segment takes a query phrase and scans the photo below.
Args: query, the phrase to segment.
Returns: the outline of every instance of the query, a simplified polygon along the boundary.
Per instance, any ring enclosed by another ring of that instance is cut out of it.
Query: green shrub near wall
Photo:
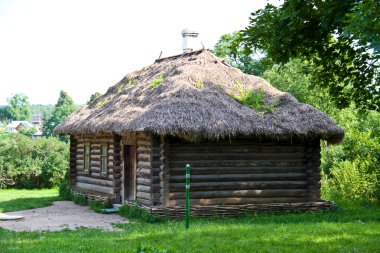
[[[55,137],[47,138],[45,137],[34,140],[26,136],[19,134],[8,134],[0,136],[0,169],[10,178],[16,183],[13,187],[20,188],[50,188],[58,185],[64,179],[67,174],[69,165],[69,144],[60,141]]]

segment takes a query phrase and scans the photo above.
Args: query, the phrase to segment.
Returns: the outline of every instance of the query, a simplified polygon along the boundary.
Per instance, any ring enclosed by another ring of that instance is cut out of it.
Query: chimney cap
[[[198,37],[199,34],[200,33],[194,30],[187,29],[183,29],[182,32],[181,31],[183,37],[189,36],[190,37]]]

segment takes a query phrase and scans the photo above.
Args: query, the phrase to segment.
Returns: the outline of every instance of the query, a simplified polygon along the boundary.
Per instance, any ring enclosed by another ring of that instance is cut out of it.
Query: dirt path
[[[79,206],[70,201],[55,201],[52,206],[41,208],[5,213],[8,215],[20,215],[25,217],[21,220],[9,221],[0,221],[0,227],[10,230],[17,231],[41,231],[45,230],[52,231],[57,231],[65,229],[70,229],[72,230],[81,227],[100,228],[109,231],[117,231],[118,229],[111,225],[114,223],[118,223],[127,222],[127,219],[115,214],[101,214],[93,212],[88,206]]]

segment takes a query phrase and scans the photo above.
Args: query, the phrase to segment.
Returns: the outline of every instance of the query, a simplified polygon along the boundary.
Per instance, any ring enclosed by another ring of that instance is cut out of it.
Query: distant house
[[[43,119],[43,115],[41,114],[32,114],[31,116],[31,120],[32,124],[36,126],[40,126],[42,123]]]
[[[27,121],[13,121],[7,125],[7,129],[6,132],[11,132],[15,133],[19,131],[22,128],[34,128],[33,124]]]
[[[34,140],[38,138],[42,137],[42,131],[41,130],[37,130],[32,136],[33,141]]]

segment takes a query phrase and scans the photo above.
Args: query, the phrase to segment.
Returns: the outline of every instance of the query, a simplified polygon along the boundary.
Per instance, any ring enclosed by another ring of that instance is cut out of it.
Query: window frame
[[[84,144],[84,165],[83,170],[86,172],[90,173],[91,163],[91,144]],[[88,153],[86,153],[86,147],[88,147]],[[87,161],[88,159],[88,163]]]
[[[107,175],[108,171],[108,148],[109,150],[108,144],[101,144],[100,149],[100,173],[104,175]],[[105,148],[105,154],[103,154],[103,148]],[[103,163],[104,165],[106,167],[103,167]]]

